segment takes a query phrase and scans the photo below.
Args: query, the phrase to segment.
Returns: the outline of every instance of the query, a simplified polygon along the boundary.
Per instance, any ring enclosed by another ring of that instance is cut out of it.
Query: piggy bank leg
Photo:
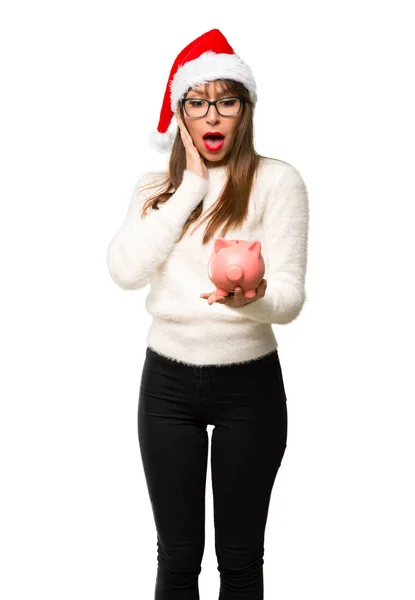
[[[228,291],[220,288],[216,288],[215,293],[217,295],[224,296],[224,297],[228,296]]]
[[[255,296],[255,293],[256,295],[255,289],[251,289],[244,292],[244,297],[249,298],[251,298]]]

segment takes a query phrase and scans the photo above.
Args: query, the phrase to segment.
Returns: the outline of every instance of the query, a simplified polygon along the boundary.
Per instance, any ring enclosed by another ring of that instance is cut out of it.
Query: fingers
[[[190,152],[191,153],[196,151],[197,150],[189,133],[186,129],[184,125],[180,128],[180,129],[182,141],[185,147],[186,151]]]
[[[178,111],[176,116],[179,126],[181,134],[182,140],[187,150],[197,153],[198,157],[200,154],[197,150],[196,146],[194,144],[193,140],[184,123]]]
[[[256,289],[256,293],[259,295],[264,296],[267,286],[267,282],[264,278],[260,283]]]
[[[177,114],[177,119],[179,126],[180,131],[182,140],[185,145],[188,145],[189,143],[189,134],[186,128],[178,115]]]
[[[186,139],[186,141],[189,141],[190,135],[181,117],[179,112],[177,112],[176,117],[180,130],[182,137]]]
[[[233,296],[238,298],[242,298],[244,297],[242,288],[238,286],[235,290],[228,293],[228,298]],[[260,283],[256,289],[256,293],[258,293],[262,290],[263,291],[265,291],[267,286],[267,282],[264,278]],[[200,296],[201,298],[205,298],[210,296],[214,294],[211,293],[201,293]]]
[[[177,112],[176,115],[176,119],[180,130],[182,134],[183,134],[187,133],[187,130],[182,120],[179,112]]]

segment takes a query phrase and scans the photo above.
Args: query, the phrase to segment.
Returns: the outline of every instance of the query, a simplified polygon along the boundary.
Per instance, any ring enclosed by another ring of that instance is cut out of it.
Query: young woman
[[[151,284],[145,306],[154,319],[148,333],[138,404],[138,438],[157,533],[158,547],[155,600],[199,600],[198,578],[200,573],[205,539],[205,491],[208,451],[207,424],[213,425],[211,444],[211,471],[214,507],[215,548],[220,576],[220,600],[263,600],[264,535],[273,484],[287,446],[287,404],[277,342],[271,324],[288,324],[300,314],[305,298],[309,212],[306,186],[298,170],[286,161],[257,155],[253,143],[253,112],[256,101],[255,83],[250,68],[235,53],[217,28],[196,39],[178,55],[170,75],[157,132],[152,133],[151,142],[158,150],[171,152],[167,171],[145,173],[138,181],[124,223],[108,247],[108,267],[112,278],[122,289],[135,290]],[[259,283],[254,298],[246,298],[239,286],[227,297],[214,294],[207,267],[216,237],[261,242],[266,278]],[[179,126],[173,136],[167,130],[174,115]],[[222,137],[222,141],[210,139],[212,134]]]

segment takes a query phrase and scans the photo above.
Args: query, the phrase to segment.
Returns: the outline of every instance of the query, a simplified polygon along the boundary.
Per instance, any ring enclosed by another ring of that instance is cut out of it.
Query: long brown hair
[[[261,157],[254,149],[253,128],[253,108],[247,88],[241,83],[235,80],[216,80],[220,87],[220,92],[243,96],[245,99],[242,118],[236,131],[232,147],[227,159],[227,171],[228,177],[214,209],[208,212],[204,218],[193,230],[197,229],[204,221],[211,217],[203,236],[202,245],[206,244],[215,234],[218,228],[224,224],[220,237],[224,237],[229,229],[241,226],[248,213],[250,193]],[[170,155],[168,171],[165,179],[145,188],[150,189],[161,184],[165,186],[162,191],[148,198],[144,204],[141,214],[142,220],[149,208],[158,210],[158,205],[167,201],[181,183],[186,165],[186,153],[179,128]],[[192,224],[197,221],[203,211],[203,199],[190,215],[183,228],[179,242]],[[178,106],[184,122],[182,103]],[[205,96],[208,92],[208,84],[204,85]]]

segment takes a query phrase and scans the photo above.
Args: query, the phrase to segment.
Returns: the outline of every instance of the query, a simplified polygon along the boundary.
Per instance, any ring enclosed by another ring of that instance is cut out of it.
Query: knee
[[[179,547],[159,548],[158,553],[158,574],[163,580],[172,584],[191,585],[197,581],[202,569],[201,565],[202,561],[203,551],[198,547],[193,547]]]
[[[219,553],[217,557],[218,559],[218,569],[223,587],[230,590],[242,590],[247,591],[251,589],[257,589],[258,585],[262,585],[263,577],[263,565],[264,563],[263,552],[250,556],[240,556],[238,557],[226,555]]]

